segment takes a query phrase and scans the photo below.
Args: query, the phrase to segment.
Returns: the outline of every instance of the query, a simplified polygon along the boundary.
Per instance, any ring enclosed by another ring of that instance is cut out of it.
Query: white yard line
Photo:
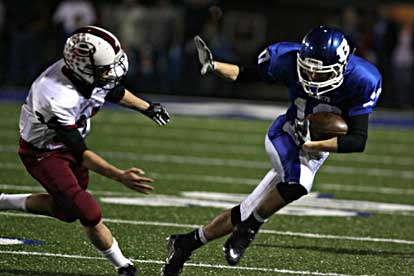
[[[198,174],[176,174],[166,173],[150,172],[149,175],[154,178],[164,180],[179,180],[183,182],[196,182],[219,183],[239,185],[250,185],[254,186],[258,184],[260,180],[259,178],[244,178]],[[338,191],[361,192],[365,192],[381,194],[392,194],[409,196],[414,195],[414,189],[404,188],[395,188],[371,186],[351,185],[328,183],[321,182],[316,185],[320,188]],[[15,190],[24,190],[29,191],[36,188],[36,186],[31,186],[15,184],[0,183],[0,188]],[[0,162],[0,169],[24,170],[23,165],[15,163],[4,163]],[[120,195],[128,193],[112,192],[107,191],[106,194],[109,195],[112,193],[113,195],[117,194]],[[103,191],[95,191],[92,193],[98,194]],[[41,189],[40,188],[34,191]]]
[[[265,272],[274,272],[286,274],[305,275],[330,276],[369,276],[367,275],[343,274],[328,272],[299,271],[284,269],[270,268],[258,267],[236,266],[215,265],[211,264],[197,263],[186,263],[185,266],[197,267],[217,269],[238,270],[252,271]],[[35,256],[44,257],[63,258],[72,259],[95,260],[106,260],[105,258],[101,257],[86,256],[44,252],[22,251],[16,251],[0,250],[0,254],[9,255],[14,255]],[[136,263],[155,264],[159,265],[164,263],[164,261],[156,260],[132,259],[132,261]]]
[[[348,185],[339,184],[327,183],[319,183],[316,185],[320,188],[338,191],[362,192],[374,193],[383,194],[388,194],[405,195],[410,196],[414,195],[414,189],[405,188],[394,188],[384,187],[370,186]]]
[[[242,159],[232,159],[212,158],[195,156],[177,155],[149,154],[136,154],[127,152],[113,151],[102,151],[101,154],[108,158],[123,160],[141,161],[165,163],[186,164],[204,166],[223,166],[241,168],[262,169],[266,169],[270,168],[270,162],[266,161],[254,161]],[[414,179],[414,171],[406,170],[367,168],[362,168],[339,166],[326,165],[321,168],[321,171],[325,173],[335,174],[356,175],[354,174],[363,175],[409,179]],[[11,152],[10,147],[0,146],[0,152]],[[13,152],[17,151],[14,147]]]
[[[285,231],[279,231],[267,229],[263,229],[259,232],[266,234],[276,235],[293,236],[306,238],[319,239],[351,240],[355,241],[370,242],[393,243],[397,244],[401,244],[414,245],[414,240],[409,240],[393,239],[385,238],[363,237],[344,236],[336,235],[330,235],[314,233],[308,233]],[[104,218],[103,220],[104,222],[120,224],[139,225],[153,226],[164,227],[187,228],[191,229],[200,227],[202,225],[192,224],[183,224],[164,222],[154,221],[150,221],[128,220],[118,219]],[[27,217],[34,218],[32,217],[51,219],[51,218],[43,216],[36,215],[23,213],[5,212],[0,212],[0,215],[4,216],[19,217]]]
[[[210,143],[193,143],[186,141],[178,141],[169,142],[164,139],[150,138],[146,139],[144,138],[140,138],[139,147],[151,148],[152,147],[158,150],[175,150],[179,146],[184,147],[191,152],[196,152],[200,153],[209,152],[224,154],[222,153],[236,153],[240,155],[250,155],[259,153],[265,155],[263,147],[236,144]],[[352,154],[348,155],[340,154],[332,154],[329,159],[336,162],[351,162],[371,164],[396,165],[408,166],[413,165],[414,167],[414,159],[413,157],[396,156],[363,153],[361,154]],[[132,145],[136,146],[138,140],[131,138],[117,138],[117,145],[122,146],[127,146]],[[0,152],[10,152],[17,153],[17,145],[10,145],[4,144],[0,146]]]

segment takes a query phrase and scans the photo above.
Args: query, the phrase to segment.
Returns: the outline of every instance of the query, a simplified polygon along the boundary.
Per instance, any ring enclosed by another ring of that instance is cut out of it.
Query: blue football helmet
[[[346,67],[350,54],[350,46],[342,31],[333,27],[319,26],[305,35],[299,52],[297,55],[297,71],[299,80],[305,92],[314,96],[318,96],[337,88],[342,84]]]

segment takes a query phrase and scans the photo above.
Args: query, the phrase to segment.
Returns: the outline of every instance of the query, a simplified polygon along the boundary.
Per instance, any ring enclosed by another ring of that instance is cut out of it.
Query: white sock
[[[129,264],[133,264],[129,259],[125,258],[120,249],[118,243],[114,237],[112,246],[108,249],[104,251],[99,251],[118,269],[126,266]]]
[[[254,218],[259,222],[263,223],[267,221],[267,220],[263,218],[258,214],[256,210],[254,210],[253,213]]]
[[[198,230],[198,234],[201,242],[204,244],[206,244],[208,241],[206,237],[205,236],[204,232],[203,227],[200,227]]]
[[[27,198],[32,194],[0,194],[0,210],[17,210],[26,212],[26,202]]]

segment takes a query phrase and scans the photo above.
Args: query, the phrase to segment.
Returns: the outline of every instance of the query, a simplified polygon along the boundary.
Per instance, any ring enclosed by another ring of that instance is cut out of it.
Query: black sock
[[[199,229],[195,229],[195,230],[189,233],[182,235],[181,234],[177,240],[177,245],[182,248],[188,250],[193,251],[204,245],[204,244],[201,240],[200,236],[199,235]]]
[[[242,222],[242,223],[246,225],[250,228],[257,232],[264,222],[258,221],[255,217],[253,213],[246,219],[246,220]]]

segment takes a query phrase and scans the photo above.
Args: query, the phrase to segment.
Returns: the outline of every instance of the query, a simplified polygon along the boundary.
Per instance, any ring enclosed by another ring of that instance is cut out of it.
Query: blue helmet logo
[[[314,96],[318,96],[337,88],[343,83],[343,76],[350,53],[350,46],[345,36],[339,29],[325,26],[321,26],[312,30],[304,37],[301,48],[297,56],[297,69],[299,81],[302,85],[305,92]]]

